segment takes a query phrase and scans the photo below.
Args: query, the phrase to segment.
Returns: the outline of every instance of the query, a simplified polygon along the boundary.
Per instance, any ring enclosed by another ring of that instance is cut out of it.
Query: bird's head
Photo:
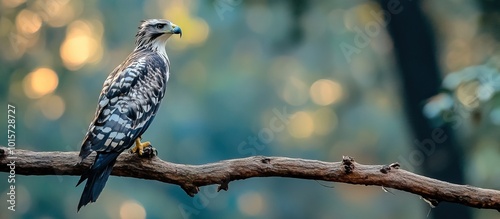
[[[163,45],[164,46],[169,37],[174,34],[178,34],[182,37],[182,33],[181,28],[169,21],[164,19],[150,19],[146,20],[143,20],[136,35],[136,47],[148,47],[159,46]]]

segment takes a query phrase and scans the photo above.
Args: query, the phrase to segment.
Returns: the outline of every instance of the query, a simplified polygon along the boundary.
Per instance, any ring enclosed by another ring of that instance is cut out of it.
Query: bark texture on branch
[[[156,157],[150,159],[140,158],[136,155],[124,153],[120,155],[112,171],[112,175],[153,180],[179,185],[188,195],[193,196],[198,192],[200,186],[213,185],[219,185],[219,190],[227,190],[229,182],[255,177],[283,177],[320,180],[353,184],[380,186],[404,191],[419,195],[435,205],[442,201],[457,203],[477,208],[484,208],[500,210],[500,191],[475,187],[467,185],[452,184],[412,173],[399,168],[399,164],[381,165],[365,165],[357,163],[350,157],[344,156],[341,162],[327,162],[295,158],[254,156],[245,158],[227,160],[201,165],[185,165],[166,162]],[[7,164],[15,160],[15,173],[23,175],[80,175],[89,168],[94,158],[94,153],[80,165],[75,165],[78,161],[78,152],[36,152],[16,149],[9,155],[9,149],[0,146],[0,172],[9,172],[10,168]]]

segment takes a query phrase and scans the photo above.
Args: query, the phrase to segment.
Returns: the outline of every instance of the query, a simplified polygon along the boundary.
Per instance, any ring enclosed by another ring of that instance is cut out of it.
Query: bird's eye
[[[156,24],[156,28],[159,29],[163,29],[165,26],[165,24]]]

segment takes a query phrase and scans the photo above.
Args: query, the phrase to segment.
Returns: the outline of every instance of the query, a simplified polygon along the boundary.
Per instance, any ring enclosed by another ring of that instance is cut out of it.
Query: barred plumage
[[[165,43],[172,34],[182,34],[179,27],[167,20],[159,19],[150,19],[142,22],[136,36],[136,47],[126,60],[112,71],[105,81],[100,95],[95,117],[91,123],[82,144],[80,155],[81,161],[94,151],[98,154],[91,168],[82,175],[77,185],[88,179],[78,206],[78,210],[90,202],[95,202],[104,187],[118,155],[133,145],[148,128],[155,116],[166,90],[166,86],[169,76],[169,60],[165,50]]]

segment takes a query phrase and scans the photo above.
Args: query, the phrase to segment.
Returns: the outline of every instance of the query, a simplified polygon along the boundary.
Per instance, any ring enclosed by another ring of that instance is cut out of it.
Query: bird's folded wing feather
[[[123,64],[117,67],[108,77],[105,82],[99,98],[99,102],[94,120],[90,126],[82,148],[81,155],[93,151],[104,151],[108,152],[113,151],[121,152],[131,146],[134,140],[142,134],[148,127],[156,113],[160,102],[165,92],[166,77],[168,69],[167,63],[158,58],[145,56],[134,61],[127,61]]]

